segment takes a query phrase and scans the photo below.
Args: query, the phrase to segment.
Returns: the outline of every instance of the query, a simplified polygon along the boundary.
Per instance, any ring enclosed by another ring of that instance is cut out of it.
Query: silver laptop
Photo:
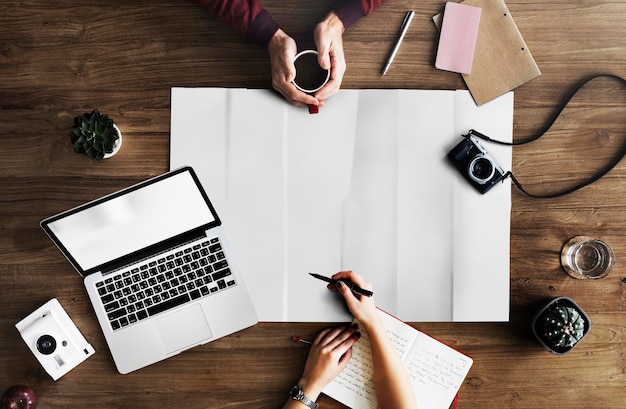
[[[227,236],[219,218],[192,168],[185,166],[42,221],[41,226],[81,275],[119,372],[125,374],[177,354],[187,349],[219,338],[256,324],[259,320]]]

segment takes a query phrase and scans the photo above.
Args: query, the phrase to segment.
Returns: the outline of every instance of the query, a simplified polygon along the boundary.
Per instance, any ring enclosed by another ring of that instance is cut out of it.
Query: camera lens
[[[479,183],[483,184],[487,182],[494,174],[495,170],[493,165],[490,159],[482,155],[478,155],[469,163],[469,174],[472,179]]]
[[[36,343],[37,349],[39,352],[45,355],[49,355],[53,353],[56,349],[56,340],[50,335],[44,335],[39,337]]]

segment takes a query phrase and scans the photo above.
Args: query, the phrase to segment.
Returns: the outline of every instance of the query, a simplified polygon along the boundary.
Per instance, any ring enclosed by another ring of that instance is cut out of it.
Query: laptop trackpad
[[[156,325],[167,354],[179,351],[200,343],[205,340],[209,339],[212,335],[201,306],[198,304],[192,306],[168,315],[155,321]]]

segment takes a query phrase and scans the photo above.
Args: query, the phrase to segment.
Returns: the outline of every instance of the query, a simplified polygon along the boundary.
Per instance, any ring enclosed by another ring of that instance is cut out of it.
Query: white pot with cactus
[[[77,153],[82,153],[93,159],[99,160],[109,158],[118,152],[122,143],[122,135],[119,129],[114,122],[108,115],[100,113],[97,109],[74,118],[74,125],[70,133],[71,141]]]

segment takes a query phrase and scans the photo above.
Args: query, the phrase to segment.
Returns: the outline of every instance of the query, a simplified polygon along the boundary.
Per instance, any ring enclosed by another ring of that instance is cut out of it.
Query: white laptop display
[[[119,372],[125,374],[177,354],[194,346],[206,343],[253,325],[259,321],[227,236],[219,218],[192,168],[183,167],[44,220],[41,226],[81,275]]]

